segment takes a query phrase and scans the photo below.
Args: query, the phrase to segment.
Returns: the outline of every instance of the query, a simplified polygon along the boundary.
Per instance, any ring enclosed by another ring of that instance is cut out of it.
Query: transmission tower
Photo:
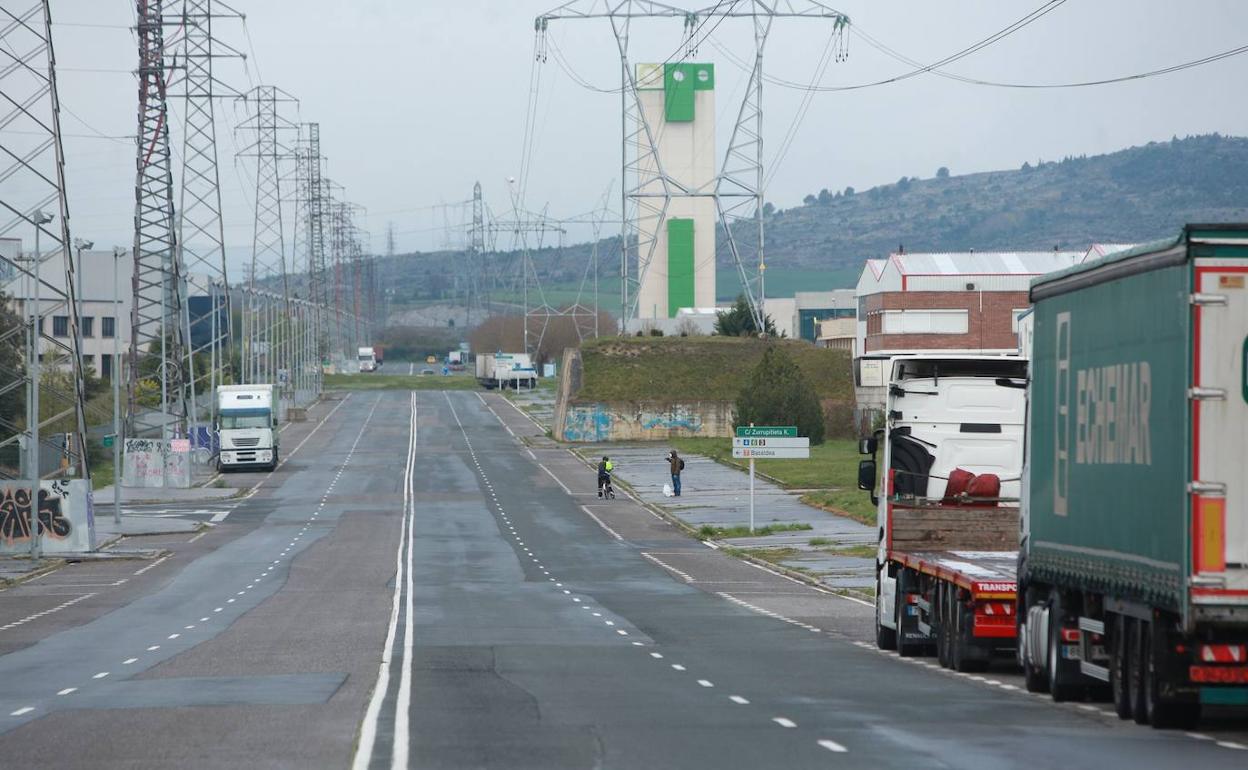
[[[700,9],[688,9],[649,0],[573,0],[535,19],[537,61],[545,61],[547,25],[552,21],[566,19],[607,19],[615,37],[621,69],[622,137],[622,168],[621,299],[622,323],[637,316],[638,289],[656,254],[656,248],[674,198],[708,198],[713,199],[723,238],[746,294],[757,328],[764,328],[765,270],[763,217],[764,175],[762,123],[763,52],[774,21],[780,18],[831,20],[835,37],[842,42],[850,21],[846,15],[816,0],[739,0]],[[749,19],[753,30],[754,60],[722,165],[712,181],[697,187],[689,187],[665,171],[661,162],[656,127],[643,109],[640,78],[628,53],[633,20],[645,18],[677,18],[683,21],[686,39],[684,57],[695,54],[703,29],[707,35],[726,19]]]
[[[322,175],[319,124],[314,122],[301,125],[301,144],[298,156],[302,166],[302,172],[299,176],[300,197],[303,201],[304,218],[301,229],[305,240],[305,268],[308,282],[307,297],[315,317],[318,384],[318,393],[320,365],[329,356],[329,278],[326,261],[325,224],[326,211],[325,202],[326,189]]]
[[[162,438],[185,435],[187,414],[184,393],[183,365],[185,361],[181,295],[182,272],[177,248],[173,206],[172,164],[169,142],[163,6],[162,0],[137,0],[137,36],[139,49],[135,232],[130,359],[128,378],[125,435],[133,437],[158,431]],[[142,402],[144,386],[158,377],[160,392],[160,412],[158,420]]]
[[[255,210],[252,256],[248,280],[247,304],[243,315],[244,337],[244,375],[247,382],[289,385],[295,351],[291,330],[290,294],[287,270],[285,231],[283,225],[281,188],[282,164],[293,158],[293,153],[282,144],[281,134],[298,128],[280,115],[279,105],[295,104],[297,100],[276,86],[259,85],[241,97],[252,113],[239,129],[255,134],[255,141],[239,153],[240,157],[254,158],[256,165]]]
[[[0,0],[0,103],[0,178],[0,238],[33,238],[33,248],[25,254],[0,255],[0,267],[17,277],[16,285],[29,288],[20,306],[21,322],[9,327],[0,326],[0,478],[90,477],[85,447],[84,389],[74,261],[65,188],[64,163],[51,17],[47,0],[19,2]],[[43,324],[45,315],[68,316],[65,337],[55,336],[55,323]],[[54,451],[69,459],[65,464],[50,469],[39,458]],[[71,425],[53,434],[48,430],[53,422]],[[38,555],[39,537],[31,538],[32,553]]]
[[[186,374],[190,402],[189,415],[193,422],[215,414],[214,388],[229,379],[232,317],[230,307],[216,137],[215,101],[224,96],[238,97],[237,91],[214,77],[214,61],[222,57],[243,58],[243,53],[214,37],[213,25],[216,20],[226,18],[241,19],[243,15],[218,0],[183,0],[181,16],[183,77],[185,105],[181,182],[177,227],[177,237],[186,288],[208,298],[207,308],[196,314],[187,306],[185,327],[187,351]]]

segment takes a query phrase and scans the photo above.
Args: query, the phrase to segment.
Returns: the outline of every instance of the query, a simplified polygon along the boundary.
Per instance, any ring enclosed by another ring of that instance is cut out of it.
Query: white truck
[[[363,346],[358,348],[358,352],[357,359],[360,372],[375,372],[378,367],[376,352],[372,346]]]
[[[528,354],[500,353],[478,355],[476,359],[476,376],[479,383],[487,389],[504,388],[537,387],[537,373]]]
[[[258,466],[275,469],[279,460],[278,404],[275,385],[270,384],[226,385],[217,387],[217,428],[220,444],[217,467],[219,471]]]
[[[960,671],[983,670],[992,659],[1014,652],[1016,632],[1014,615],[1020,483],[1023,454],[1027,360],[1017,357],[910,355],[891,358],[884,427],[861,441],[860,452],[871,456],[859,465],[859,488],[870,492],[877,511],[879,542],[877,554],[876,631],[877,645],[909,657],[934,651],[942,665]],[[883,474],[877,474],[876,453],[882,452]]]

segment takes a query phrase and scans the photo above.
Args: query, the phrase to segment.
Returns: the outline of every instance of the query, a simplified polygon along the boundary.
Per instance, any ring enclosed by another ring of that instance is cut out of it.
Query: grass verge
[[[739,525],[725,528],[708,525],[704,525],[698,529],[699,536],[704,539],[715,539],[749,537],[766,536],[780,532],[809,530],[813,528],[810,524],[802,523],[785,523],[756,526],[752,533],[747,525]]]
[[[809,460],[756,460],[757,471],[777,480],[785,488],[806,490],[801,497],[801,501],[814,507],[870,525],[876,524],[875,510],[867,493],[857,490],[857,473],[859,458],[856,441],[845,439],[830,439],[823,444],[811,448]],[[680,452],[703,455],[720,463],[748,471],[748,461],[733,459],[731,440],[726,438],[678,438],[669,441]]]
[[[385,375],[373,373],[361,373],[357,374],[324,374],[324,387],[328,390],[362,390],[366,391],[383,390],[472,390],[479,386],[474,377],[462,374],[458,374],[447,376]]]

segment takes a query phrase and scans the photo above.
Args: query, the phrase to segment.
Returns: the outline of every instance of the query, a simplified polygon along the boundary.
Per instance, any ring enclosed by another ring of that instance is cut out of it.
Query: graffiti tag
[[[16,542],[30,541],[31,533],[31,498],[30,489],[25,487],[0,487],[0,542],[10,546]],[[72,530],[71,521],[64,515],[62,504],[64,497],[53,490],[40,489],[38,496],[38,518],[40,534],[60,540],[67,538]]]

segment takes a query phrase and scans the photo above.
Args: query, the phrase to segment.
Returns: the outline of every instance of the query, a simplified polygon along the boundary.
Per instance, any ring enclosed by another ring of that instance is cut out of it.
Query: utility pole
[[[195,429],[202,418],[211,423],[215,415],[215,389],[229,378],[232,344],[230,307],[216,135],[215,105],[222,96],[238,97],[237,91],[216,78],[213,65],[218,58],[245,58],[244,54],[214,36],[214,21],[221,19],[242,19],[242,14],[217,0],[183,0],[181,13],[183,80],[185,105],[181,181],[177,221],[178,260],[184,271],[180,288],[188,304],[184,315],[186,381],[193,440],[198,440]],[[207,312],[193,314],[188,303],[191,287],[208,296]]]
[[[69,454],[69,465],[48,470],[47,476],[64,478],[75,474],[89,483],[90,471],[85,449],[85,401],[75,262],[65,190],[64,160],[51,14],[47,0],[0,0],[0,127],[0,220],[0,237],[34,238],[34,249],[24,259],[0,257],[32,289],[22,301],[22,314],[33,319],[30,326],[22,324],[0,331],[0,393],[21,394],[28,411],[25,419],[0,413],[0,455],[14,462],[0,463],[0,467],[23,464],[23,481],[30,483],[31,517],[23,524],[31,538],[31,553],[39,556],[41,528],[37,516],[40,478],[45,475],[39,460],[42,448],[55,446],[43,430],[50,422],[72,415],[72,427],[61,450]],[[55,321],[47,331],[40,322],[45,315],[66,317],[64,332],[58,335]],[[43,263],[59,269],[63,282],[44,278]],[[40,369],[59,374],[44,379]],[[19,452],[26,454],[24,463],[17,462]]]
[[[163,0],[136,0],[139,57],[133,289],[125,437],[158,431],[162,440],[185,435],[187,415],[183,373],[185,349],[181,288],[184,275],[179,260],[173,206],[172,163],[169,140],[163,6]],[[141,384],[154,376],[160,379],[160,415],[156,420],[140,401]]]

